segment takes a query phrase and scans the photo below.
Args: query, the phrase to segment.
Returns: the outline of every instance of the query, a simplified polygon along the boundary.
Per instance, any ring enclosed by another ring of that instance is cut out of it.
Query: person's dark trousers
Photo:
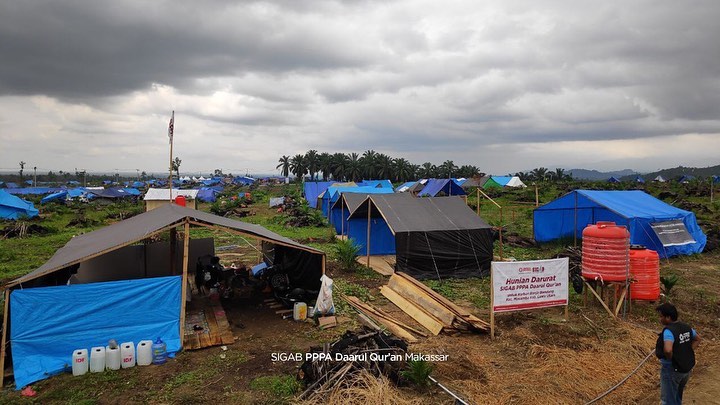
[[[689,379],[690,373],[684,373],[676,372],[671,364],[662,364],[661,367],[660,377],[661,387],[661,405],[682,405],[682,398],[684,389]]]

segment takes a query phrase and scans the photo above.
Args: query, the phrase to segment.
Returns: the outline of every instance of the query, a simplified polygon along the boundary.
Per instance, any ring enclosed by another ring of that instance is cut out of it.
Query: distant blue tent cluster
[[[237,185],[249,186],[255,183],[255,179],[250,177],[244,176],[238,176],[233,179],[233,183]]]
[[[214,203],[217,199],[217,195],[221,192],[211,187],[203,187],[199,189],[197,196],[197,200],[203,202]]]
[[[367,187],[380,188],[393,189],[393,186],[390,180],[364,180],[356,184],[360,187]]]
[[[420,197],[452,196],[462,195],[466,195],[465,191],[456,183],[450,179],[429,179],[423,189],[418,195]]]
[[[317,202],[318,196],[327,190],[329,186],[336,183],[333,181],[327,181],[323,182],[305,182],[303,187],[304,197],[311,208],[317,208]]]
[[[30,218],[37,216],[39,212],[34,206],[32,202],[26,201],[1,189],[0,191],[0,219],[9,220],[16,220],[23,217]]]
[[[26,188],[7,188],[5,191],[11,194],[16,195],[45,195],[62,191],[64,190],[64,188],[56,187],[30,187]],[[7,184],[13,184],[12,182]]]
[[[631,243],[645,246],[649,249],[654,250],[662,257],[693,254],[702,252],[707,240],[706,236],[699,227],[694,213],[674,207],[639,190],[621,191],[606,191],[576,190],[534,210],[534,239],[539,242],[545,242],[575,235],[581,238],[584,227],[599,221],[611,221],[617,224],[627,226],[631,236]],[[663,246],[650,224],[681,219],[689,234],[695,239],[695,243],[669,246]]]

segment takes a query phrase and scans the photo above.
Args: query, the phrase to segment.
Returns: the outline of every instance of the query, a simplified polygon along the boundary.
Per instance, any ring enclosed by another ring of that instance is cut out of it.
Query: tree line
[[[311,180],[359,181],[363,179],[388,179],[394,182],[402,182],[424,178],[467,178],[484,175],[477,166],[469,165],[458,166],[451,160],[446,160],[441,166],[426,162],[420,165],[412,163],[404,158],[394,158],[388,155],[371,150],[367,150],[361,155],[357,153],[319,153],[315,150],[310,150],[303,154],[298,154],[291,156],[284,155],[279,158],[277,168],[282,176],[287,177],[291,174],[300,179],[309,174]]]

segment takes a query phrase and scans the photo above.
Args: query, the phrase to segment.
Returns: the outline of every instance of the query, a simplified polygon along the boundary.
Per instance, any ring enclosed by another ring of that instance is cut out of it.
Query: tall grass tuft
[[[337,240],[335,244],[331,246],[332,258],[339,263],[342,270],[347,271],[352,271],[356,269],[358,265],[356,261],[360,248],[351,238],[346,240]]]

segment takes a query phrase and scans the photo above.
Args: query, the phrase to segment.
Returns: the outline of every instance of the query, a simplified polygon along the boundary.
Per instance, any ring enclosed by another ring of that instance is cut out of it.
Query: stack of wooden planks
[[[342,296],[359,314],[359,318],[360,322],[375,330],[380,330],[384,329],[376,324],[382,325],[385,329],[394,335],[410,343],[416,342],[418,340],[416,336],[428,337],[428,334],[416,328],[414,328],[394,318],[382,310],[362,301],[356,297],[352,296]]]
[[[467,310],[458,306],[448,299],[437,293],[419,281],[404,273],[399,272],[392,275],[387,285],[380,288],[382,294],[389,300],[427,329],[434,335],[438,335],[442,331],[452,333],[458,331],[475,331],[488,332],[490,328],[489,324],[473,315]]]
[[[193,310],[187,310],[184,328],[184,350],[194,350],[206,347],[221,345],[225,345],[234,343],[234,337],[226,316],[224,309],[219,305],[207,305],[202,308]]]

